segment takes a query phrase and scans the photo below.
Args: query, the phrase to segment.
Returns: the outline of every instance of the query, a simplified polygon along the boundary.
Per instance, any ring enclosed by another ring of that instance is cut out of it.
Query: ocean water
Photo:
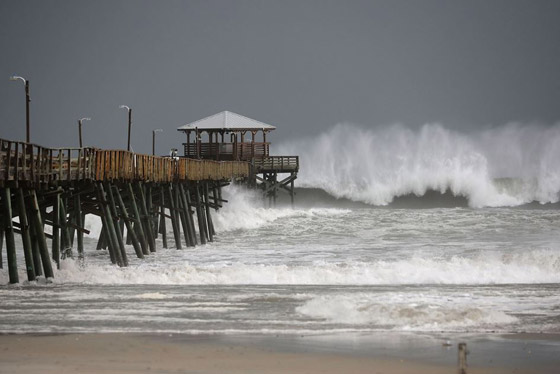
[[[223,190],[229,203],[213,216],[217,234],[215,243],[181,250],[162,248],[160,237],[157,241],[157,252],[142,260],[136,259],[132,246],[127,246],[130,266],[122,269],[110,264],[108,252],[94,249],[101,224],[92,216],[85,222],[91,233],[86,239],[86,259],[66,259],[52,280],[8,285],[7,269],[0,270],[0,332],[151,332],[197,334],[316,334],[347,332],[456,332],[460,333],[513,332],[560,333],[560,211],[557,206],[560,177],[558,157],[551,161],[559,148],[560,131],[556,126],[526,137],[527,147],[520,144],[525,127],[511,126],[474,136],[457,134],[438,126],[428,126],[416,132],[398,127],[380,132],[362,130],[360,145],[337,161],[329,159],[328,149],[343,130],[339,127],[298,148],[296,143],[285,147],[284,152],[302,154],[302,169],[295,209],[281,203],[277,208],[267,208],[259,195],[240,186],[230,186]],[[504,150],[508,157],[501,157],[488,143],[499,135],[508,138],[512,147]],[[18,250],[21,279],[25,279],[22,251]]]
[[[127,245],[130,262],[129,268],[119,268],[110,264],[108,252],[95,250],[95,235],[100,229],[98,220],[87,220],[92,238],[86,237],[86,260],[65,260],[51,284],[41,280],[35,284],[6,285],[0,286],[0,332],[66,332],[123,331],[179,333],[263,333],[268,334],[391,331],[450,332],[539,332],[560,333],[560,212],[554,209],[500,208],[444,208],[402,209],[352,205],[348,208],[264,208],[255,194],[238,187],[228,187],[229,204],[214,216],[218,236],[214,243],[192,249],[163,249],[158,238],[158,251],[144,260],[135,259],[132,247]],[[9,278],[6,269],[0,271],[0,282],[5,285]],[[26,278],[22,267],[21,280]]]

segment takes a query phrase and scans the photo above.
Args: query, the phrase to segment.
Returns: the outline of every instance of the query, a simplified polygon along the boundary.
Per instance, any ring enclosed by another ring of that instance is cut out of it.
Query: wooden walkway
[[[220,161],[150,156],[119,150],[103,150],[95,148],[49,148],[27,143],[0,139],[0,269],[4,266],[1,255],[5,240],[10,283],[19,283],[19,270],[16,253],[15,234],[20,234],[28,281],[33,281],[39,276],[54,278],[52,260],[57,267],[65,257],[74,257],[74,247],[80,260],[84,257],[84,234],[90,233],[84,228],[85,216],[91,214],[100,216],[103,226],[96,248],[101,251],[107,250],[111,263],[127,267],[130,248],[124,244],[132,245],[134,255],[141,259],[156,251],[155,240],[161,235],[163,247],[183,248],[183,244],[192,247],[214,240],[215,232],[210,211],[219,209],[226,200],[222,199],[221,188],[238,179],[247,180],[252,174],[250,161]],[[170,221],[173,237],[167,238],[166,221]],[[50,226],[52,230],[45,231],[45,226]]]
[[[162,183],[194,181],[217,181],[248,177],[250,173],[250,163],[241,161],[218,161],[163,157],[146,155],[120,150],[103,150],[95,148],[48,148],[26,143],[0,139],[0,187],[9,186],[32,186],[36,188],[46,188],[50,186],[83,181],[136,181]]]

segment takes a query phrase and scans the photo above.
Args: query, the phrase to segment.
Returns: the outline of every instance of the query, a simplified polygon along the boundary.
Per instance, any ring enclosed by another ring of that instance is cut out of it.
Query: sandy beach
[[[194,336],[185,335],[91,334],[36,335],[0,335],[0,373],[216,373],[418,373],[456,373],[456,348],[432,347],[421,348],[419,339],[401,336],[398,343],[389,341],[384,347],[381,339],[355,338],[348,340],[335,338],[336,342],[329,338],[322,337]],[[480,346],[491,345],[498,349],[491,352],[493,359],[485,363],[481,362],[480,357],[472,357],[477,352],[476,345],[471,342],[471,362],[468,373],[555,373],[559,359],[549,352],[543,352],[541,347],[547,347],[545,338],[536,343],[535,337],[520,337],[495,342],[487,341]],[[500,352],[525,346],[533,346],[534,355],[543,354],[550,360],[539,358],[533,363],[529,361],[513,361]],[[558,348],[557,338],[547,340],[555,343],[544,350]],[[373,344],[365,347],[360,344],[367,341]],[[438,358],[431,353],[438,351]]]

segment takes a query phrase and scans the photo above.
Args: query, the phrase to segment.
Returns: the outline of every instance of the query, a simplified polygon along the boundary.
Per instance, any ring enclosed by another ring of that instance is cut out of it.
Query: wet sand
[[[446,337],[418,337],[406,335],[346,336],[214,336],[120,334],[0,335],[0,373],[189,373],[333,373],[418,373],[423,374],[456,373],[457,345],[448,346],[439,343]],[[476,337],[467,338],[470,352],[468,373],[557,373],[560,362],[555,353],[560,352],[558,336],[525,336],[520,336],[491,339]]]

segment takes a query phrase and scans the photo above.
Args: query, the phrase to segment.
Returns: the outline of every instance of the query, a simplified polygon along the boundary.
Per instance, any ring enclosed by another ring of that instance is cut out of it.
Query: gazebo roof
[[[224,111],[213,115],[185,125],[181,126],[177,128],[178,131],[207,130],[230,130],[239,131],[274,130],[276,127],[235,113],[230,111]]]

